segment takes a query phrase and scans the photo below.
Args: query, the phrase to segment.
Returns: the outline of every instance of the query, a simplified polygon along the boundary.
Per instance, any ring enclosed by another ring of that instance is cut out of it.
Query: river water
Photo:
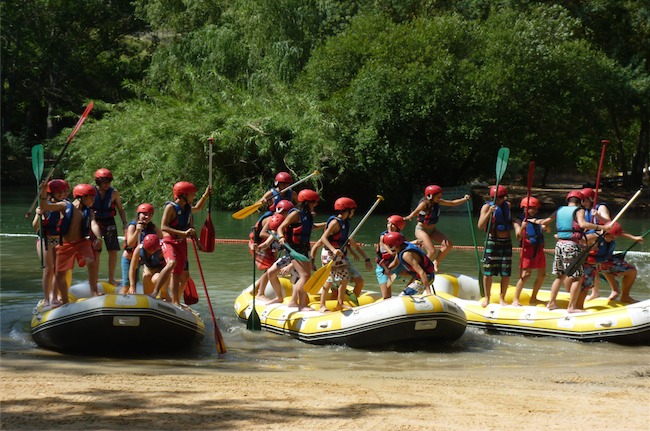
[[[245,322],[240,322],[233,311],[234,298],[253,280],[252,260],[242,240],[255,220],[254,215],[243,221],[233,219],[230,212],[212,212],[218,239],[234,239],[217,243],[214,253],[200,253],[201,264],[210,298],[228,349],[225,355],[216,355],[211,320],[193,253],[190,254],[191,271],[201,298],[200,302],[194,306],[204,318],[208,333],[196,350],[178,355],[116,359],[126,366],[135,367],[159,364],[240,370],[303,369],[334,370],[338,368],[372,369],[400,369],[415,360],[422,367],[437,365],[456,368],[511,367],[548,367],[563,364],[567,367],[583,368],[614,363],[618,366],[647,365],[650,352],[649,346],[624,346],[611,343],[583,343],[555,338],[529,338],[516,335],[488,334],[470,327],[459,340],[451,344],[435,347],[404,349],[359,350],[343,346],[312,346],[287,337],[263,332],[250,332],[245,329]],[[40,264],[35,251],[35,238],[25,214],[33,196],[29,193],[3,192],[0,225],[1,288],[0,293],[1,345],[2,355],[64,361],[103,362],[109,358],[62,355],[37,348],[29,334],[29,326],[33,307],[41,297]],[[443,271],[476,276],[477,270],[468,214],[444,214],[439,226],[460,249],[451,252],[441,266]],[[627,256],[639,269],[639,276],[631,295],[638,299],[650,299],[650,248],[648,244],[639,244]],[[385,216],[372,215],[355,237],[362,243],[372,244],[385,226]],[[650,228],[650,220],[627,216],[621,220],[626,231],[639,234]],[[367,289],[376,289],[375,273],[363,271]],[[100,280],[106,280],[106,256],[105,251],[100,270]],[[325,220],[330,211],[324,204],[316,220]],[[86,272],[75,269],[74,281],[83,280]],[[200,229],[206,212],[196,217],[196,224]],[[552,280],[549,267],[547,279],[543,288],[548,289]],[[482,245],[484,238],[483,232],[477,232],[477,241]],[[618,248],[625,249],[631,243],[622,240]],[[406,234],[412,237],[413,224],[406,227]],[[609,287],[602,286],[601,295],[608,295]],[[134,208],[127,208],[127,215],[134,216]],[[553,240],[547,238],[547,248],[552,248]],[[365,252],[373,253],[370,244]],[[158,212],[154,218],[159,222],[160,216]],[[363,208],[356,221],[360,220]]]

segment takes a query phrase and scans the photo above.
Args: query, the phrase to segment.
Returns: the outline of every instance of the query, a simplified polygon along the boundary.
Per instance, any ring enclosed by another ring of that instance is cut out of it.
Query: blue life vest
[[[154,269],[162,268],[166,265],[163,255],[162,250],[158,250],[152,254],[148,256],[144,248],[142,246],[139,253],[141,262],[149,268]]]
[[[185,207],[182,207],[178,204],[172,201],[167,201],[165,206],[169,205],[173,206],[177,216],[175,220],[170,223],[170,227],[179,230],[184,231],[190,228],[190,223],[192,212],[192,208],[190,204],[186,204]]]
[[[492,216],[491,227],[491,234],[496,235],[496,232],[501,231],[511,231],[513,228],[510,210],[510,207],[505,200],[501,205],[497,207]],[[490,206],[494,206],[495,204],[492,200],[485,203]],[[487,225],[486,228],[487,231]]]
[[[65,211],[63,212],[63,216],[60,221],[59,228],[59,232],[61,237],[65,236],[69,230],[74,210],[72,202],[67,202]],[[81,209],[82,214],[81,229],[80,234],[83,239],[89,236],[91,229],[90,227],[91,221],[92,208],[88,207]]]
[[[404,267],[408,273],[419,279],[420,278],[418,273],[414,271],[412,267],[404,261],[403,254],[407,252],[414,252],[418,254],[422,257],[422,262],[421,266],[427,274],[429,279],[433,279],[435,275],[435,270],[433,262],[429,258],[424,251],[415,245],[411,243],[407,243],[406,247],[398,253],[398,257],[400,262]]]
[[[144,230],[141,231],[137,243],[141,244],[143,241],[145,236],[149,234],[157,234],[156,229],[156,225],[151,222],[146,225]],[[125,240],[124,248],[127,252],[131,252],[135,247],[128,247]],[[129,223],[127,227],[133,225],[133,226],[137,225],[137,220],[134,220]]]
[[[601,236],[597,238],[598,248],[595,254],[595,261],[598,263],[605,262],[611,260],[613,253],[614,253],[616,241],[607,242],[604,237],[605,236]]]
[[[542,247],[545,243],[541,225],[527,222],[525,235],[526,239],[526,245],[530,245],[538,247]],[[525,216],[523,214],[518,218],[523,221]]]
[[[58,211],[48,211],[41,215],[43,232],[39,231],[39,236],[54,236],[60,234],[60,227],[61,213]]]
[[[286,189],[280,192],[274,187],[270,188],[270,190],[273,194],[272,197],[272,201],[268,208],[271,212],[275,211],[276,205],[282,200],[287,200],[292,203],[293,197],[293,193],[291,189]]]
[[[261,235],[261,230],[263,222],[266,218],[270,217],[274,213],[270,211],[267,211],[259,218],[255,225],[251,227],[251,231],[249,235],[249,239],[253,241],[255,244],[259,244],[262,242]]]
[[[581,207],[575,206],[563,206],[558,209],[556,217],[556,221],[557,235],[558,239],[573,240],[578,240],[583,236],[583,232],[575,218],[575,213]]]
[[[300,216],[300,221],[289,226],[289,231],[284,235],[288,238],[291,245],[296,245],[300,244],[304,245],[309,244],[312,230],[313,228],[313,217],[308,208],[302,209],[294,208],[288,212],[290,214],[295,211],[298,211]]]

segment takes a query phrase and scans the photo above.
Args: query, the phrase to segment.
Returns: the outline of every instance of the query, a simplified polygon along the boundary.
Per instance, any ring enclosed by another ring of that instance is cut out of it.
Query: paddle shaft
[[[344,250],[348,243],[354,236],[372,213],[379,203],[384,200],[383,196],[377,194],[377,199],[368,211],[357,225],[353,231],[348,237],[344,243],[341,247],[342,250]]]
[[[468,216],[469,214],[470,231],[471,231],[477,265],[479,277],[478,278],[481,291],[483,291],[483,285],[482,270],[478,248],[473,219],[472,217],[471,204],[469,200],[467,202]]]
[[[221,333],[218,327],[209,295],[208,292],[207,287],[201,265],[196,245],[195,240],[192,240],[192,243],[196,259],[197,265],[202,281],[206,298],[211,315],[213,324],[215,341],[218,353],[222,354],[227,352],[226,347]]]
[[[294,187],[303,183],[314,176],[319,174],[319,170],[315,170],[315,171],[301,179],[291,184],[284,189],[284,190],[288,190]],[[274,193],[266,200],[268,201],[272,200],[275,196],[279,194],[281,192],[274,191]]]
[[[44,156],[43,158],[44,149],[42,144],[36,144],[32,149],[32,162],[33,172],[36,180],[36,184],[37,192],[40,196],[40,184],[42,175],[44,168]],[[40,254],[41,268],[44,269],[44,246],[43,223],[42,216],[38,215],[39,223],[39,232]]]
[[[592,208],[596,208],[596,204],[598,199],[598,191],[600,186],[600,182],[603,164],[607,145],[610,142],[607,140],[602,140],[602,147],[601,154],[597,176],[594,194],[594,199]]]
[[[55,161],[44,181],[47,182],[49,181],[53,174],[55,169],[60,161],[68,146],[78,131],[81,127],[94,105],[92,100],[87,106],[85,110],[75,126],[71,134],[68,138],[61,152]],[[26,215],[26,218],[29,218],[37,203],[40,195],[40,193],[37,193],[34,200],[31,205]]]

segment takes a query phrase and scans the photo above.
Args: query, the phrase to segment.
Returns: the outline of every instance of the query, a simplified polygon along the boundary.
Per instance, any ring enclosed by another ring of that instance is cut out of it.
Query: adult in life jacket
[[[95,212],[95,218],[100,228],[102,236],[99,238],[103,238],[108,252],[108,282],[116,286],[115,273],[117,262],[117,253],[120,249],[117,229],[114,216],[118,213],[122,221],[122,233],[127,228],[127,218],[123,208],[121,197],[118,191],[111,186],[113,180],[113,176],[111,171],[105,168],[100,168],[95,173],[95,185],[96,192],[93,208]],[[95,259],[97,262],[97,270],[99,270],[99,265],[101,249],[101,241],[99,241],[95,250]]]
[[[591,229],[605,231],[609,230],[610,226],[602,226],[586,221],[584,208],[582,204],[584,196],[581,190],[573,190],[568,193],[566,199],[567,205],[561,207],[548,218],[549,222],[555,220],[557,231],[556,235],[558,240],[555,247],[555,253],[552,273],[556,276],[551,287],[550,299],[546,307],[551,310],[559,308],[556,301],[562,283],[571,295],[567,309],[569,313],[581,312],[588,291],[582,289],[583,274],[583,264],[577,264],[570,275],[566,273],[568,268],[582,256],[586,238],[585,231]]]
[[[38,237],[36,244],[37,253],[43,264],[42,279],[42,286],[44,295],[43,306],[45,307],[61,305],[59,289],[55,281],[56,247],[60,241],[60,229],[59,225],[62,215],[60,211],[44,211],[37,206],[32,224],[37,233]],[[53,179],[47,183],[47,188],[48,200],[54,203],[63,201],[67,198],[70,188],[67,182],[61,179]]]
[[[142,281],[144,295],[145,294],[149,295],[154,298],[168,285],[170,276],[169,271],[163,273],[166,264],[161,247],[161,240],[156,233],[146,235],[143,239],[133,250],[133,256],[130,261],[129,280],[129,286],[126,291],[122,290],[122,294],[135,294],[137,286],[139,266],[144,266]]]
[[[404,295],[412,295],[424,293],[428,295],[434,293],[433,287],[433,283],[435,276],[435,269],[433,263],[426,253],[414,244],[407,242],[401,232],[389,232],[384,235],[384,244],[396,255],[399,262],[410,275],[416,279],[413,282],[409,283],[403,292]]]
[[[148,203],[142,203],[137,208],[137,214],[135,219],[128,224],[124,237],[124,250],[122,254],[121,264],[122,274],[122,293],[126,293],[130,284],[129,273],[134,249],[143,241],[146,235],[153,234],[162,239],[162,230],[152,222],[155,210],[154,206]],[[136,283],[138,278],[138,274],[136,269]]]
[[[288,244],[297,252],[307,256],[310,250],[310,239],[312,230],[323,226],[314,223],[314,211],[320,200],[318,193],[310,189],[304,189],[298,193],[298,204],[294,209],[290,210],[284,220],[278,228],[277,232],[279,240],[282,245]],[[307,310],[311,310],[308,306],[308,296],[304,289],[304,285],[310,277],[312,268],[314,266],[313,262],[304,262],[291,259],[291,264],[298,274],[298,279],[293,286],[292,297],[288,305],[291,307],[298,307],[300,311]]]
[[[350,236],[350,222],[355,213],[357,206],[356,202],[348,197],[339,197],[334,204],[336,215],[330,216],[326,222],[324,231],[320,238],[309,251],[313,261],[319,249],[322,244],[321,262],[323,266],[327,265],[330,261],[334,261],[330,274],[322,289],[320,311],[327,312],[326,302],[329,297],[330,288],[336,283],[338,286],[336,311],[343,309],[347,285],[351,280],[354,284],[354,298],[361,293],[364,281],[361,275],[348,258],[347,251],[349,246],[354,248],[363,256],[367,270],[372,270],[371,261],[360,246]]]
[[[629,234],[624,232],[620,224],[616,222],[611,224],[611,229],[604,234],[594,239],[597,243],[590,252],[584,265],[584,273],[583,288],[585,291],[591,288],[595,290],[597,296],[596,283],[599,277],[599,273],[603,275],[613,288],[607,300],[612,301],[618,298],[622,289],[621,302],[628,303],[633,303],[638,302],[629,295],[637,276],[637,268],[633,265],[624,260],[623,254],[614,254],[616,246],[616,238],[623,237],[639,242],[643,242],[643,237]],[[621,275],[622,277],[620,290],[617,279]],[[586,300],[590,300],[589,296]]]
[[[387,225],[386,230],[379,234],[378,242],[375,249],[377,255],[376,260],[377,265],[375,269],[377,280],[381,290],[383,299],[388,299],[392,297],[392,292],[391,285],[394,277],[403,270],[403,266],[399,265],[393,269],[389,268],[390,264],[396,259],[396,256],[384,242],[385,235],[390,232],[402,232],[407,223],[401,215],[392,215],[387,218]]]
[[[273,234],[277,235],[276,231],[285,219],[286,216],[294,207],[290,201],[282,200],[276,205],[274,214],[269,217],[261,217],[253,228],[250,235],[249,246],[251,253],[255,256],[255,260],[257,267],[265,271],[260,278],[256,281],[255,286],[257,297],[264,303],[274,303],[283,301],[283,291],[278,276],[278,272],[290,263],[290,258],[278,259],[277,254],[281,247],[279,242]],[[269,281],[275,293],[275,298],[269,299],[265,294],[265,288]]]
[[[283,200],[286,200],[295,205],[298,201],[296,192],[288,188],[293,181],[292,176],[287,172],[278,172],[274,179],[274,184],[257,202],[263,205],[267,205],[267,211],[264,213],[268,216],[272,215],[275,210],[278,203]]]
[[[433,261],[437,272],[439,272],[439,264],[451,250],[453,248],[453,244],[444,233],[437,228],[439,220],[441,206],[453,207],[461,205],[469,201],[470,195],[466,195],[461,198],[450,200],[442,198],[443,190],[439,185],[428,185],[424,191],[424,196],[413,211],[407,216],[403,218],[408,222],[417,216],[417,224],[415,228],[415,238],[420,241],[428,256]],[[440,244],[440,250],[437,256],[434,243]]]
[[[522,213],[513,220],[516,236],[520,243],[522,248],[520,257],[521,265],[521,272],[516,287],[515,295],[513,299],[512,305],[517,306],[521,306],[520,299],[522,290],[534,271],[537,273],[529,301],[529,305],[535,305],[542,302],[537,299],[537,295],[542,285],[546,275],[546,259],[544,251],[544,231],[550,232],[550,227],[541,223],[546,219],[539,218],[538,214],[541,204],[537,198],[531,196],[530,199],[526,197],[521,200],[520,206]]]
[[[487,232],[487,238],[483,264],[485,297],[481,304],[484,308],[490,303],[492,282],[493,276],[501,276],[499,301],[501,305],[506,305],[505,297],[511,274],[512,252],[511,232],[513,227],[510,204],[508,200],[508,190],[504,185],[498,185],[498,192],[496,186],[490,187],[490,201],[486,201],[481,208],[477,227]]]
[[[57,202],[49,201],[47,195],[47,182],[42,182],[40,189],[40,201],[39,205],[42,211],[54,211],[62,213],[59,225],[59,232],[61,236],[60,244],[56,247],[56,257],[55,276],[62,303],[68,303],[68,286],[66,280],[67,271],[72,270],[76,259],[80,267],[87,266],[88,272],[88,279],[91,295],[96,296],[100,295],[97,284],[97,264],[95,260],[93,249],[101,235],[100,229],[95,220],[92,208],[96,191],[94,187],[88,184],[80,184],[74,187],[73,192],[74,201],[70,202],[64,200]],[[94,239],[90,239],[91,233]]]

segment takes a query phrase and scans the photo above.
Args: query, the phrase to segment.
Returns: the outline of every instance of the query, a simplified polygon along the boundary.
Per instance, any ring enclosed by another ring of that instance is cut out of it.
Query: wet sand
[[[399,370],[352,371],[334,370],[330,373],[319,370],[300,369],[271,371],[221,369],[218,360],[210,369],[160,365],[122,367],[96,363],[53,361],[3,355],[0,367],[1,428],[5,430],[241,430],[439,430],[648,430],[650,421],[650,366],[621,367],[573,368],[560,365],[532,370],[521,367],[491,367],[418,369],[416,362]]]

